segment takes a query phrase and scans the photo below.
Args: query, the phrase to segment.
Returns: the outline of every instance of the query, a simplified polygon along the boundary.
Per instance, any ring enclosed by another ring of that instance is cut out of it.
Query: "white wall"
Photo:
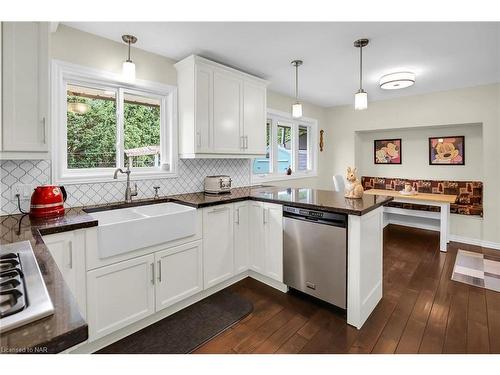
[[[441,126],[379,131],[356,132],[355,141],[355,163],[358,168],[360,176],[395,177],[414,179],[474,180],[482,181],[483,175],[483,149],[482,124],[467,124],[454,126]],[[428,149],[428,137],[457,136],[465,135],[465,165],[455,165],[451,166],[441,165],[429,165]],[[374,164],[374,139],[391,139],[394,138],[402,138],[402,164]]]
[[[328,149],[328,165],[323,168],[333,173],[344,173],[346,166],[355,164],[355,132],[374,130],[429,127],[436,128],[448,124],[482,124],[483,150],[482,161],[484,189],[484,219],[476,219],[461,215],[452,215],[451,224],[452,234],[496,243],[500,243],[500,198],[497,191],[500,184],[500,157],[498,151],[500,140],[500,84],[475,87],[369,103],[368,109],[364,111],[354,111],[352,106],[334,107],[327,110],[327,120],[329,124],[329,135],[326,142],[335,144]],[[450,178],[456,175],[452,173]]]

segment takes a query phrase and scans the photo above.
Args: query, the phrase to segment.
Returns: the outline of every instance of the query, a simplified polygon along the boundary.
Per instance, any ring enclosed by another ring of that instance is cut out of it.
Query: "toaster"
[[[204,192],[207,193],[214,194],[229,193],[231,189],[231,183],[232,181],[230,177],[226,175],[215,175],[211,176],[206,176],[204,180]]]

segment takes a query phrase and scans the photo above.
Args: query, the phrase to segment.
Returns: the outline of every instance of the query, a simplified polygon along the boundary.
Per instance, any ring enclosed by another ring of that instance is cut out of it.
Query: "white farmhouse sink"
[[[156,204],[88,213],[98,221],[98,237],[99,255],[102,259],[147,247],[164,243],[194,235],[196,230],[196,209],[194,208],[174,203]]]

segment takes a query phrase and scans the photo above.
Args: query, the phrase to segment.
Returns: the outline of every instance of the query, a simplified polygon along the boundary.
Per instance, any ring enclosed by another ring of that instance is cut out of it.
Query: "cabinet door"
[[[205,208],[203,212],[203,256],[204,288],[207,289],[233,276],[234,272],[234,258],[233,235],[233,219],[232,204],[225,204],[227,205],[218,206],[211,208]]]
[[[196,65],[195,76],[195,143],[195,152],[209,152],[212,147],[212,139],[213,101],[213,69],[202,64]]]
[[[85,261],[85,231],[82,230],[49,235],[43,237],[44,242],[57,265],[62,275],[64,280],[68,286],[76,300],[79,307],[80,312],[85,319],[86,315],[86,284]]]
[[[156,311],[158,311],[199,292],[203,290],[202,251],[202,244],[200,240],[190,243],[161,251],[155,253],[155,259],[157,267],[156,278]]]
[[[48,109],[48,32],[46,23],[36,22],[3,22],[2,36],[3,40],[2,53],[2,91],[3,110],[2,133],[3,151],[48,151],[48,121],[47,117]]]
[[[216,71],[214,73],[214,89],[213,106],[214,110],[213,121],[213,152],[218,153],[241,153],[243,146],[243,140],[241,132],[242,118],[242,105],[241,101],[242,93],[242,80],[229,74]]]
[[[240,202],[234,204],[233,209],[234,207],[234,268],[236,274],[246,271],[248,269],[249,259],[249,209],[248,202]]]
[[[259,85],[249,82],[244,82],[243,105],[243,118],[245,142],[245,153],[254,154],[266,154],[266,88],[263,84]]]
[[[90,340],[94,340],[144,318],[155,312],[154,263],[154,253],[140,257],[135,258],[87,272],[87,313],[89,325],[89,334]]]
[[[269,277],[281,282],[283,281],[283,235],[282,212],[282,206],[280,205],[264,203],[264,219],[265,223],[264,230],[265,234],[266,268],[265,274]]]
[[[250,268],[256,272],[263,274],[265,273],[265,269],[266,257],[264,245],[264,214],[263,203],[252,201],[249,204],[249,250]]]

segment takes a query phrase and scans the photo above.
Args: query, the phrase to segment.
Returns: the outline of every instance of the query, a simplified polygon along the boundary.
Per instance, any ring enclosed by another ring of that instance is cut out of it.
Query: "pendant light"
[[[298,118],[302,117],[302,104],[299,102],[298,97],[298,67],[302,65],[304,61],[300,60],[294,60],[290,63],[295,67],[295,97],[296,101],[292,106],[292,117],[294,118]]]
[[[134,82],[135,80],[136,75],[135,70],[135,65],[132,61],[130,55],[131,44],[133,44],[137,42],[137,38],[135,36],[131,35],[122,35],[122,40],[126,43],[128,44],[128,56],[127,60],[123,62],[122,67],[122,71],[123,79],[128,82]]]
[[[360,86],[359,91],[355,95],[355,110],[363,110],[367,108],[367,93],[363,90],[362,85],[362,48],[368,45],[369,41],[368,39],[359,39],[354,42],[355,47],[360,49],[360,74],[359,78]]]

